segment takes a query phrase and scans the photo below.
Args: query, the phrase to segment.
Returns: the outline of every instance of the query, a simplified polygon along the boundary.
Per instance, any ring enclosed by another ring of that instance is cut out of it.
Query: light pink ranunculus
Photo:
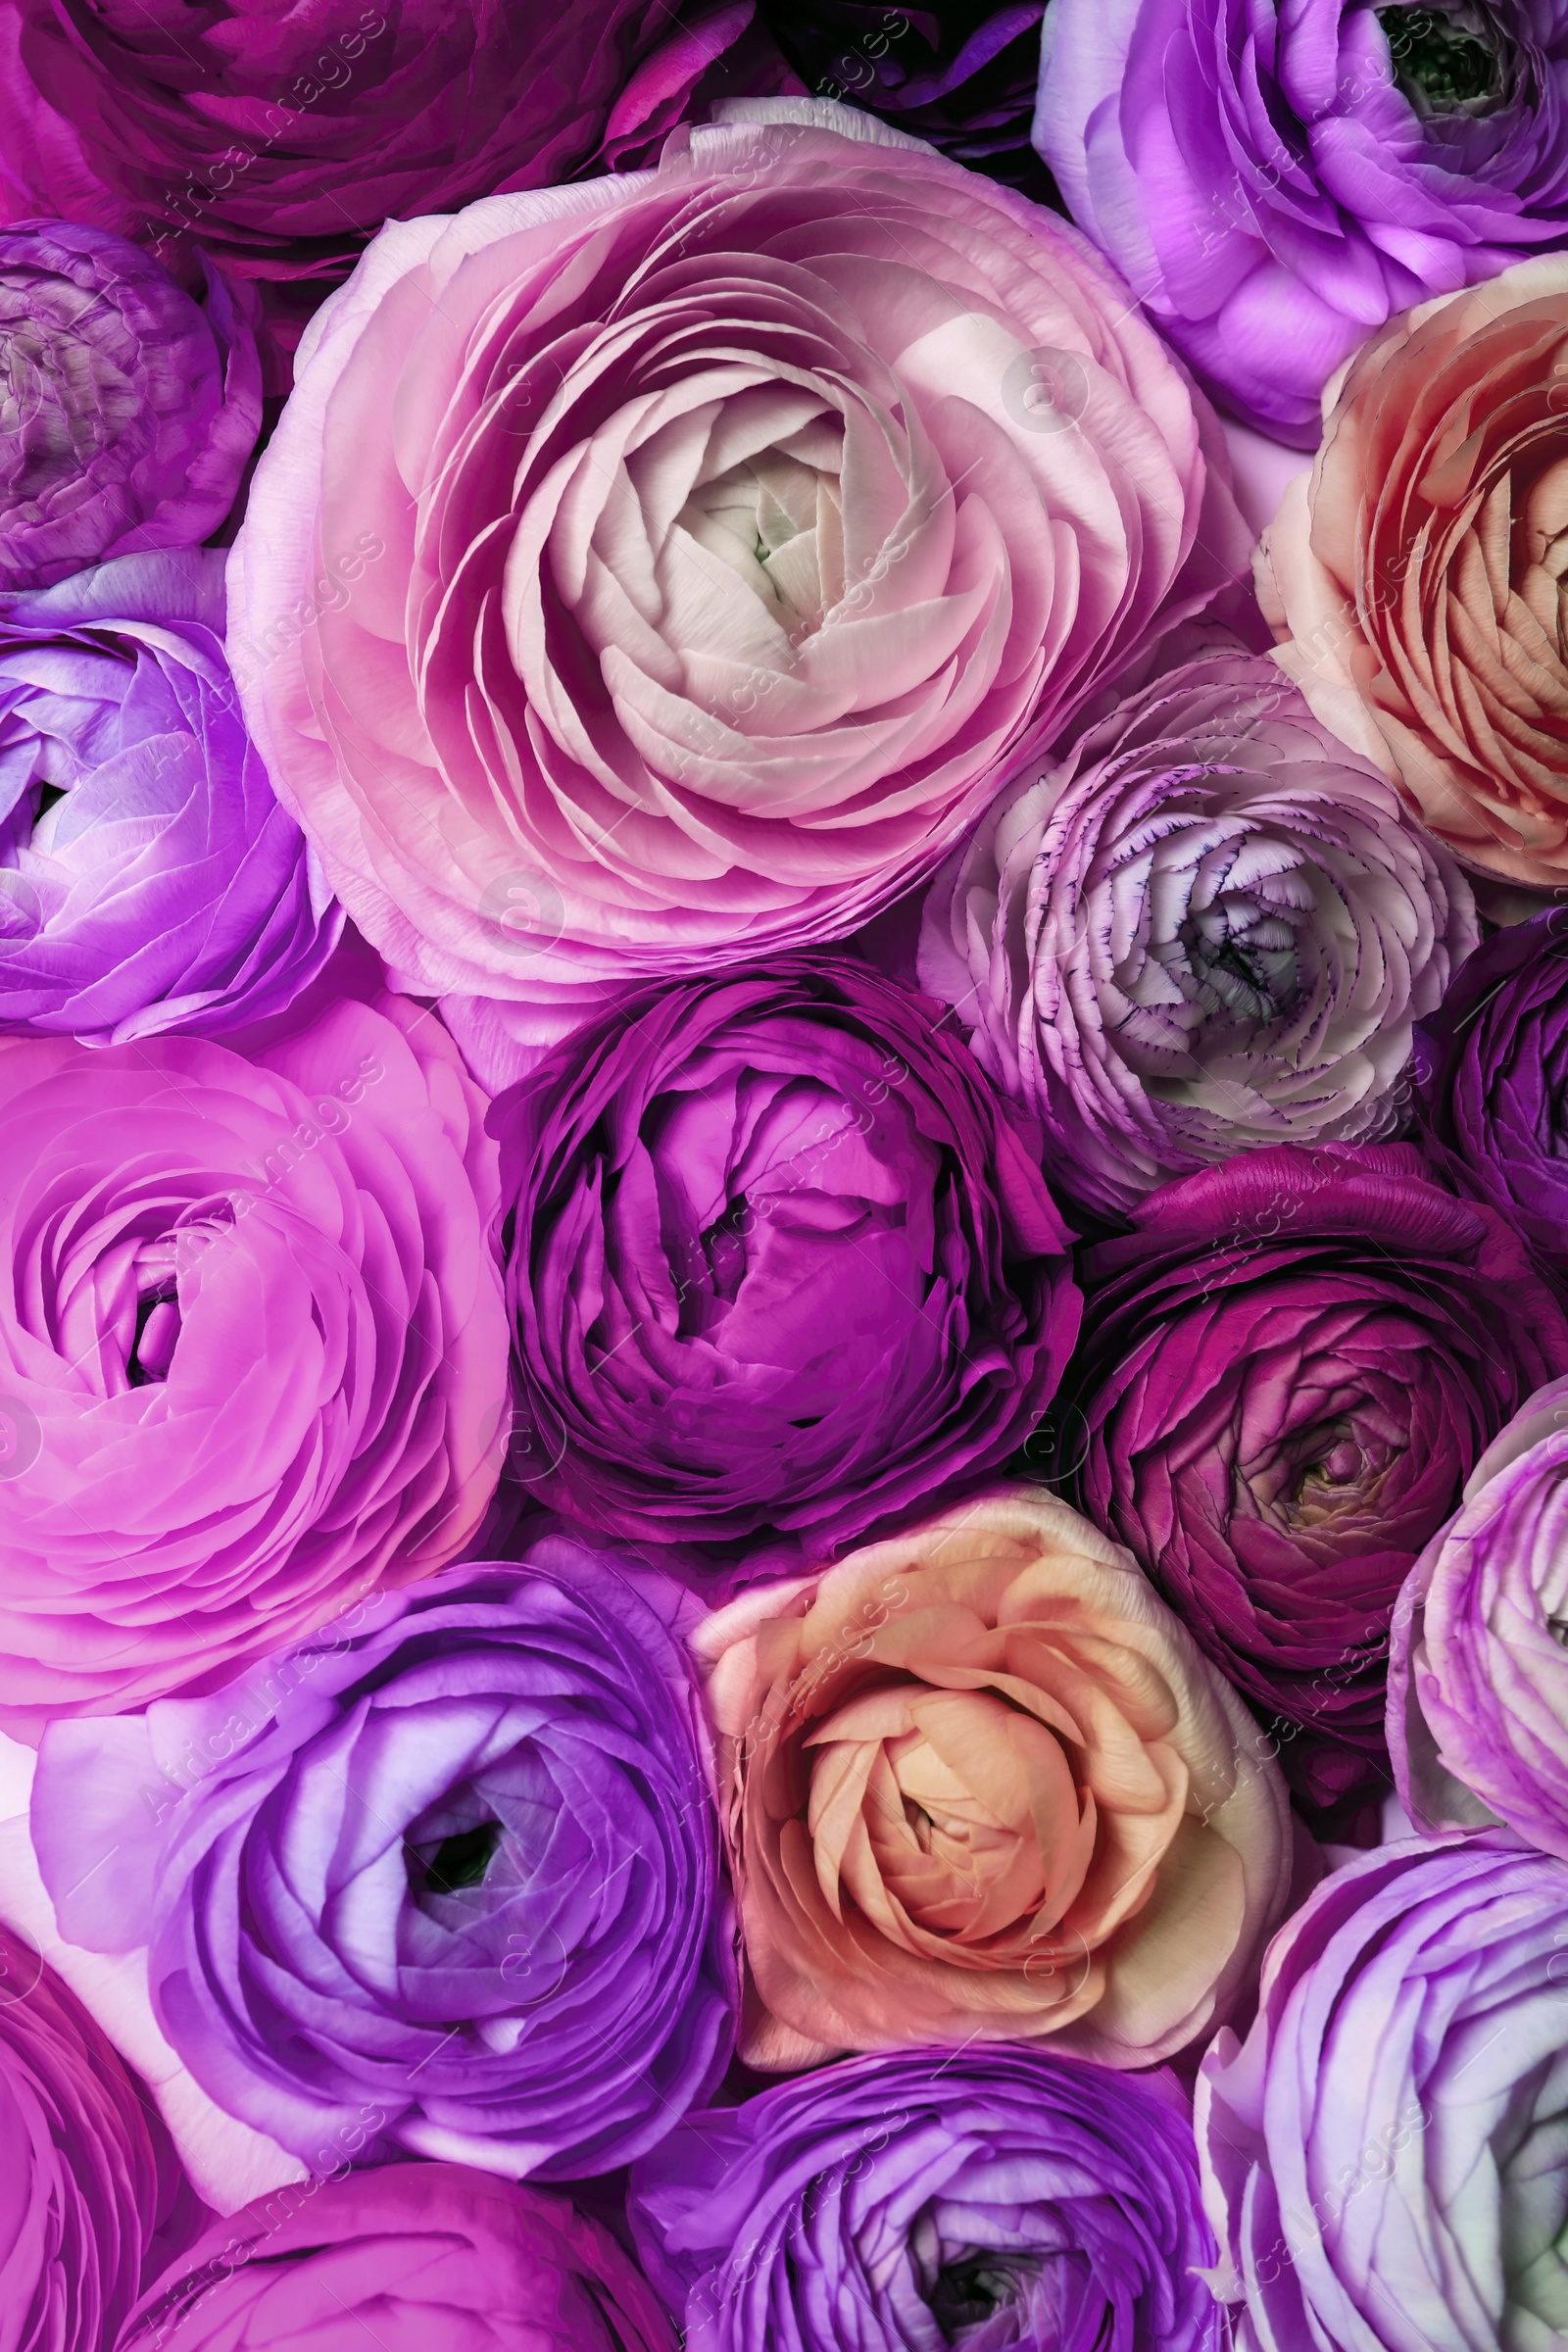
[[[232,629],[248,650],[246,707],[277,787],[317,843],[355,920],[416,988],[569,1008],[598,1001],[628,976],[689,970],[845,934],[939,861],[1020,754],[1049,738],[1124,662],[1244,568],[1248,550],[1219,430],[1106,267],[1055,217],[855,113],[820,101],[748,101],[754,117],[672,136],[658,169],[388,225],[305,340],[297,389],[260,468],[230,570]],[[345,548],[382,549],[344,597],[315,595]]]
[[[1222,2022],[1245,1992],[1286,1902],[1293,1855],[1284,1783],[1262,1732],[1125,1552],[1044,1490],[1018,1485],[954,1507],[906,1534],[866,1547],[815,1577],[747,1592],[697,1630],[719,1744],[722,1801],[750,1975],[741,2055],[764,2071],[794,2070],[840,2052],[928,2043],[1045,2039],[1120,2068],[1145,2067],[1176,2052]]]

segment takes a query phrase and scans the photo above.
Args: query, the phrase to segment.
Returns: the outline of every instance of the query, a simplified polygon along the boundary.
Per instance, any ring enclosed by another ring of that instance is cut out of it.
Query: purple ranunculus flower
[[[1568,1380],[1539,1390],[1494,1443],[1471,1474],[1457,1517],[1426,1547],[1401,1592],[1393,1622],[1387,1735],[1401,1801],[1417,1828],[1428,1831],[1504,1823],[1529,1842],[1568,1860]]]
[[[6,2352],[105,2352],[150,2278],[198,2233],[207,2216],[182,2175],[152,2100],[79,2001],[17,1936],[0,1927],[0,2343]]]
[[[1529,254],[1568,246],[1568,0],[1446,0],[1377,7],[1336,0],[1245,8],[1241,0],[1054,0],[1047,17],[1035,137],[1076,220],[1122,269],[1151,316],[1219,400],[1266,434],[1306,449],[1317,445],[1323,386],[1372,331],[1396,312],[1488,278]]]
[[[222,647],[224,556],[196,549],[122,557],[51,589],[0,597],[0,1023],[115,1044],[173,1027],[213,1035],[281,1010],[316,977],[336,945],[343,917],[295,821],[279,805],[243,720]]]
[[[645,2282],[605,2229],[558,2198],[455,2164],[401,2164],[285,2187],[215,2225],[154,2284],[109,2352],[674,2352],[672,2331]]]
[[[1023,1136],[958,1043],[935,1029],[936,1005],[847,956],[804,956],[640,994],[555,1050],[535,1074],[498,1100],[489,1123],[501,1140],[504,1230],[519,1407],[514,1461],[544,1502],[620,1539],[717,1545],[787,1537],[822,1553],[950,1485],[998,1466],[1028,1434],[1055,1390],[1080,1317],[1064,1228]]]
[[[695,1601],[672,1581],[547,1534],[520,1563],[460,1565],[402,1593],[374,1595],[321,1637],[200,1700],[159,1702],[140,1718],[49,1725],[43,1736],[31,1811],[39,1865],[67,1938],[97,1950],[147,1948],[152,2002],[171,2043],[215,2101],[321,2170],[344,2132],[358,2133],[352,2153],[410,2153],[556,2180],[611,2171],[650,2147],[717,2083],[732,2048],[735,1958],[700,1693],[677,1636]]]
[[[763,13],[810,93],[855,105],[926,141],[954,159],[1038,197],[1052,186],[1029,141],[1039,73],[1040,27],[1045,0],[935,0],[935,5],[905,8],[883,0],[762,0]]]
[[[158,261],[118,235],[72,220],[32,220],[0,228],[0,383],[5,430],[0,438],[0,591],[45,587],[108,559],[146,550],[199,545],[222,522],[234,501],[262,422],[262,378],[253,324],[221,275],[197,257],[198,298],[183,290]]]
[[[1432,1182],[1412,1146],[1326,1146],[1252,1153],[1151,1194],[1134,1214],[1132,1235],[1098,1245],[1085,1260],[1085,1336],[1061,1431],[1065,1460],[1076,1467],[1080,1507],[1133,1551],[1200,1644],[1259,1711],[1312,1735],[1284,1744],[1282,1761],[1307,1794],[1326,1802],[1381,1769],[1390,1612],[1416,1554],[1455,1508],[1463,1482],[1485,1447],[1538,1386],[1568,1369],[1568,1322],[1509,1226],[1493,1210],[1457,1200]]]
[[[645,2265],[682,2323],[689,2352],[889,2352],[952,2346],[962,2352],[1222,2352],[1225,2316],[1197,2273],[1215,2256],[1202,2212],[1187,2099],[1165,2073],[1130,2080],[1083,2061],[1003,2046],[956,2053],[923,2050],[839,2064],[770,2088],[737,2108],[693,2116],[633,2171],[630,2215]]]
[[[325,288],[344,274],[385,220],[450,212],[496,191],[547,187],[569,177],[592,159],[638,66],[671,38],[675,13],[661,0],[587,0],[518,12],[496,0],[455,10],[436,0],[338,0],[282,14],[259,0],[216,0],[195,18],[176,0],[6,0],[0,15],[0,191],[22,207],[49,205],[168,245],[191,233],[240,276]]]
[[[0,1038],[0,1724],[27,1734],[55,1715],[100,1714],[227,1683],[241,1666],[318,1626],[378,1581],[409,1583],[459,1556],[489,1506],[505,1446],[506,1330],[499,1270],[485,1235],[495,1205],[495,1154],[481,1128],[484,1102],[434,1017],[383,992],[373,958],[344,950],[291,1009],[224,1043],[169,1035],[96,1049],[59,1038]]]
[[[934,883],[924,912],[918,966],[923,984],[954,1006],[986,1072],[1040,1116],[1053,1188],[1091,1216],[1115,1218],[1160,1182],[1247,1151],[1284,1143],[1381,1139],[1396,1127],[1415,1016],[1437,1008],[1451,967],[1478,940],[1472,892],[1451,858],[1408,817],[1389,781],[1335,740],[1271,662],[1239,650],[1192,659],[1128,698],[1039,776],[1032,770],[1003,795]]]
[[[1499,932],[1469,959],[1438,1011],[1417,1034],[1427,1152],[1461,1189],[1500,1209],[1526,1238],[1535,1253],[1559,1279],[1568,1283],[1568,911],[1559,906]]]
[[[1481,2347],[1550,2352],[1568,2328],[1568,1867],[1491,1832],[1441,1843],[1409,1838],[1375,1850],[1326,1879],[1275,1938],[1265,1965],[1259,2014],[1243,2043],[1225,2029],[1203,2062],[1196,2118],[1206,2203],[1222,2243],[1216,2289],[1246,2300],[1240,2352],[1481,2352]]]

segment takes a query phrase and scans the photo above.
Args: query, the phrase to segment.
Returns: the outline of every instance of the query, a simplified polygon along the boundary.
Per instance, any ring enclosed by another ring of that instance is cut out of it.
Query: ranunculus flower
[[[494,1208],[494,1152],[481,1131],[483,1102],[433,1017],[393,997],[343,955],[294,1008],[230,1046],[169,1035],[99,1050],[57,1038],[0,1040],[0,1723],[20,1734],[53,1716],[115,1711],[182,1690],[213,1690],[247,1662],[319,1624],[381,1578],[402,1584],[459,1554],[490,1502],[505,1443],[506,1334],[499,1276],[484,1232]]]
[[[1411,1146],[1325,1146],[1250,1154],[1151,1194],[1133,1215],[1133,1232],[1087,1253],[1085,1338],[1059,1426],[1081,1507],[1130,1547],[1201,1647],[1260,1711],[1317,1735],[1285,1749],[1314,1798],[1346,1792],[1382,1761],[1389,1614],[1416,1553],[1455,1508],[1463,1482],[1484,1448],[1538,1385],[1568,1368],[1568,1324],[1509,1226],[1491,1209],[1459,1201],[1431,1182]]]
[[[1400,1121],[1396,1088],[1409,1058],[1414,1016],[1437,1008],[1450,972],[1479,937],[1471,892],[1451,860],[1408,819],[1388,780],[1339,744],[1268,661],[1238,652],[1195,658],[1132,696],[1037,777],[1032,769],[1004,793],[935,881],[924,911],[918,962],[922,984],[954,1006],[986,1072],[1040,1116],[1053,1187],[1093,1215],[1114,1218],[1164,1180],[1270,1144],[1386,1137]]]
[[[751,1982],[742,2056],[770,2071],[793,2069],[845,2049],[1047,2037],[1116,2067],[1145,2067],[1201,2036],[1245,1992],[1288,1892],[1291,1842],[1284,1786],[1255,1724],[1126,1554],[1045,1492],[1017,1486],[952,1508],[912,1532],[867,1547],[818,1576],[744,1593],[694,1637],[712,1668],[709,1701],[720,1739],[722,1797]]]
[[[1482,2346],[1549,2352],[1568,2328],[1568,2156],[1562,2135],[1568,2084],[1563,1981],[1568,1972],[1568,1869],[1494,1832],[1442,1845],[1409,1838],[1371,1852],[1326,1880],[1275,1939],[1265,1964],[1260,2011],[1244,2043],[1225,2032],[1204,2063],[1196,2105],[1206,2203],[1223,2246],[1216,2290],[1247,2301],[1239,2345],[1251,2352],[1478,2352]]]
[[[1027,1438],[1058,1383],[1079,1324],[1069,1241],[1028,1145],[957,1041],[935,1031],[936,1005],[851,958],[814,956],[640,994],[566,1043],[495,1106],[518,1405],[514,1463],[538,1499],[580,1523],[627,1540],[719,1545],[789,1536],[825,1557],[836,1543],[914,1506],[944,1484],[997,1467]]]
[[[114,2348],[120,2352],[345,2352],[358,2342],[369,2352],[675,2352],[671,2330],[647,2285],[606,2230],[559,2198],[445,2163],[397,2165],[285,2188],[216,2225],[150,2290]]]
[[[1387,1735],[1401,1801],[1418,1830],[1504,1823],[1532,1843],[1568,1861],[1568,1381],[1557,1380],[1529,1399],[1472,1471],[1457,1517],[1425,1549],[1401,1591],[1393,1621]]]
[[[1498,932],[1470,959],[1418,1038],[1425,1149],[1458,1187],[1498,1208],[1522,1233],[1537,1256],[1562,1281],[1568,1278],[1568,937],[1562,907]]]
[[[1274,656],[1336,733],[1392,776],[1427,826],[1476,869],[1528,885],[1563,887],[1568,877],[1568,257],[1519,264],[1486,286],[1410,312],[1369,342],[1327,395],[1324,442],[1311,472],[1289,484],[1258,560],[1260,599],[1283,641]],[[1559,134],[1568,171],[1568,124]]]
[[[1239,0],[1054,0],[1047,15],[1035,136],[1075,218],[1125,272],[1152,317],[1220,399],[1264,433],[1308,449],[1317,441],[1319,393],[1336,368],[1395,312],[1491,277],[1525,255],[1568,244],[1568,11],[1559,0],[1497,0],[1495,5],[1350,7],[1342,0],[1245,9]]]
[[[370,2157],[406,2152],[558,2180],[612,2170],[650,2147],[722,2074],[732,2042],[734,1962],[700,1697],[677,1633],[693,1602],[678,1584],[549,1536],[518,1564],[457,1566],[402,1594],[377,1594],[319,1639],[201,1699],[157,1702],[140,1718],[49,1725],[43,1736],[30,1809],[39,1866],[67,1939],[103,1952],[145,1946],[154,2010],[172,2046],[216,2102],[319,2169],[344,2132]]]
[[[1215,2259],[1202,2208],[1187,2099],[1168,2075],[1153,2073],[1138,2081],[1034,2049],[1002,2048],[917,2052],[844,2063],[769,2088],[740,2107],[691,2117],[634,2171],[629,2214],[645,2266],[681,2319],[690,2352],[884,2352],[951,2345],[976,2352],[1223,2352],[1225,2317],[1197,2273]]]
[[[385,10],[374,0],[344,0],[282,15],[252,0],[221,0],[193,23],[174,0],[7,0],[0,27],[0,183],[23,208],[52,207],[141,236],[194,234],[241,276],[333,282],[389,218],[451,211],[502,188],[537,188],[568,176],[592,157],[636,66],[669,36],[672,13],[658,0],[583,0],[519,16],[497,0],[453,12],[435,0]]]
[[[737,121],[672,140],[656,172],[389,226],[303,348],[301,380],[260,466],[229,572],[236,630],[258,643],[295,607],[316,567],[368,530],[388,549],[347,604],[320,612],[246,692],[247,710],[278,789],[301,815],[355,921],[417,990],[592,1006],[633,975],[670,975],[845,934],[939,860],[1017,756],[1054,733],[1110,672],[1239,570],[1247,551],[1217,428],[1117,283],[1072,229],[1040,209],[842,107],[772,100],[765,122]]]
[[[763,0],[763,13],[811,92],[864,109],[954,158],[1037,196],[1051,187],[1029,141],[1038,78],[1043,0],[943,0],[906,10],[880,0]]]
[[[44,591],[0,597],[0,1023],[117,1043],[172,1027],[214,1035],[284,1008],[322,968],[341,931],[342,915],[294,819],[279,805],[242,720],[223,650],[223,556],[203,549],[124,557]]]
[[[148,2279],[198,2232],[207,2215],[184,2180],[157,2111],[87,2011],[21,1938],[0,1927],[0,2343],[7,2352],[100,2352],[110,2346]]]
[[[6,401],[0,450],[0,592],[44,587],[107,559],[149,549],[196,546],[220,525],[233,503],[262,421],[262,382],[253,324],[220,274],[197,259],[198,299],[183,291],[159,262],[119,236],[73,220],[25,220],[0,229],[0,379]]]

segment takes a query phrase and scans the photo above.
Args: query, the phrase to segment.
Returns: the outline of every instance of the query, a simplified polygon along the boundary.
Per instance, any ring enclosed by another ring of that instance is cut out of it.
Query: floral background
[[[578,0],[567,10],[405,0],[0,0],[0,2352],[1549,2352],[1568,2328],[1568,1]]]

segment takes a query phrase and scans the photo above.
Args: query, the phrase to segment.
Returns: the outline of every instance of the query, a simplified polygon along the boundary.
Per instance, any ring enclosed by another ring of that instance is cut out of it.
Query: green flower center
[[[1493,49],[1474,33],[1463,28],[1449,15],[1422,6],[1395,6],[1378,9],[1378,20],[1388,39],[1396,84],[1422,115],[1452,113],[1494,94],[1499,63]]]

